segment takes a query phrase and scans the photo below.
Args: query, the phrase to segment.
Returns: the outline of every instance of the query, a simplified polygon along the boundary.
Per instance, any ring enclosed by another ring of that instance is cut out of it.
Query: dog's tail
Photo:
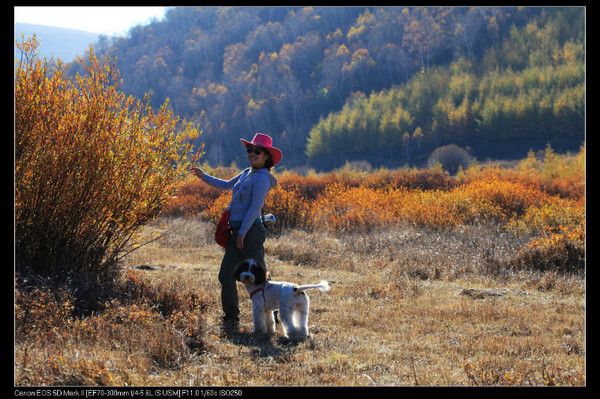
[[[299,286],[295,288],[296,293],[297,292],[302,292],[306,290],[312,289],[316,289],[318,288],[321,292],[325,292],[330,291],[331,288],[328,282],[324,280],[321,280],[319,284],[305,285]]]

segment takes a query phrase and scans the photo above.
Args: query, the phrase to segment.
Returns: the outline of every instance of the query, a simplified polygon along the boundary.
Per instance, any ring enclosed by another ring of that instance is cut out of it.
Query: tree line
[[[321,118],[338,111],[359,92],[369,94],[405,84],[417,73],[427,72],[440,65],[446,65],[461,57],[474,64],[480,63],[488,48],[501,45],[514,29],[520,29],[537,16],[564,13],[569,17],[582,15],[581,9],[526,7],[175,7],[167,10],[164,20],[133,28],[125,38],[99,40],[95,47],[98,55],[113,57],[124,81],[123,90],[140,98],[149,93],[152,104],[159,107],[168,97],[175,112],[185,118],[199,123],[203,130],[202,141],[206,143],[206,160],[215,165],[244,161],[237,142],[239,137],[251,137],[257,130],[271,134],[286,154],[285,165],[289,167],[305,164],[308,159],[305,150],[309,132]],[[73,75],[81,68],[76,62],[69,67]],[[495,59],[501,68],[509,61]],[[494,62],[493,55],[489,55],[489,63]]]

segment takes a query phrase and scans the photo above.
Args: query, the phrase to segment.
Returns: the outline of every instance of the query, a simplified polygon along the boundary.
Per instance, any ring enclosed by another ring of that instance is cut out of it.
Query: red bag
[[[215,236],[215,241],[221,246],[225,248],[227,247],[229,240],[231,236],[231,231],[229,227],[230,210],[226,209],[222,214],[216,229]]]

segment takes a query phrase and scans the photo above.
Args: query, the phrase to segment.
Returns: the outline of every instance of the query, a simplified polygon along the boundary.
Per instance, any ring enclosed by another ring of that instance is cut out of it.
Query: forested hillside
[[[584,8],[493,7],[176,7],[168,10],[164,20],[132,29],[127,37],[97,43],[96,52],[114,57],[123,79],[123,91],[139,97],[150,91],[153,106],[160,106],[168,97],[175,112],[188,119],[199,122],[204,133],[200,139],[206,143],[206,160],[215,165],[243,161],[238,139],[260,131],[271,134],[286,155],[283,166],[292,167],[309,163],[317,168],[324,154],[339,154],[326,159],[367,159],[364,144],[376,154],[383,145],[390,154],[389,160],[401,163],[413,161],[437,144],[452,141],[484,148],[488,137],[481,132],[495,131],[505,138],[547,134],[547,125],[534,126],[539,119],[524,118],[532,127],[511,126],[514,117],[505,112],[506,104],[535,103],[543,97],[546,112],[552,114],[560,101],[568,105],[558,107],[558,114],[575,102],[580,110],[568,115],[574,118],[575,126],[566,122],[566,134],[583,136],[579,115],[581,107]],[[392,114],[383,109],[381,114],[353,116],[352,120],[362,120],[350,134],[334,129],[326,132],[323,126],[353,109],[355,114],[362,111],[358,106],[372,93],[381,100],[400,112]],[[372,138],[380,131],[389,136],[390,141]],[[563,131],[554,118],[549,122],[551,129]],[[554,84],[556,71],[568,79]],[[70,69],[73,74],[80,68],[74,63]],[[360,153],[339,153],[361,148]],[[307,151],[308,136],[312,129],[311,141]]]
[[[522,158],[531,147],[541,148],[548,143],[557,148],[572,150],[583,143],[584,136],[585,100],[584,93],[585,71],[582,21],[569,11],[538,16],[521,29],[512,28],[504,41],[487,49],[478,64],[462,57],[447,67],[437,67],[423,73],[419,73],[403,86],[375,93],[367,97],[361,94],[350,100],[340,112],[334,113],[323,119],[311,130],[308,147],[308,155],[313,162],[322,166],[334,166],[348,159],[365,159],[375,164],[402,164],[421,161],[438,146],[452,143],[470,147],[479,157],[505,157]]]

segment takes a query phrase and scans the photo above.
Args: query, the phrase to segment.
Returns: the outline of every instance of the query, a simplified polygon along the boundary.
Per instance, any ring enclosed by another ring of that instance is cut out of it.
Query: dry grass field
[[[548,148],[541,159],[533,154],[511,166],[475,165],[453,177],[438,168],[363,171],[346,168],[326,174],[280,173],[278,187],[270,192],[264,208],[279,217],[265,244],[267,263],[274,279],[303,284],[328,280],[333,288],[330,293],[311,292],[310,339],[291,343],[280,336],[262,340],[252,335],[251,299],[240,285],[241,331],[232,337],[221,333],[220,285],[217,278],[223,250],[213,242],[214,223],[230,197],[193,178],[185,179],[158,219],[142,226],[134,238],[134,246],[145,244],[125,257],[116,286],[99,280],[91,293],[100,296],[92,301],[72,286],[61,289],[33,276],[17,277],[16,304],[15,381],[16,385],[199,386],[580,386],[586,386],[585,215],[585,147],[577,154],[558,155]],[[237,170],[224,168],[210,172],[225,178]]]
[[[307,233],[297,229],[266,239],[267,262],[274,279],[305,283],[327,280],[333,285],[330,293],[311,292],[310,339],[296,344],[283,339],[278,325],[278,337],[262,341],[252,336],[251,303],[245,290],[240,286],[241,332],[231,338],[221,334],[218,270],[223,251],[212,240],[213,225],[196,219],[164,218],[144,227],[138,238],[140,243],[161,236],[130,255],[124,268],[125,299],[106,306],[106,311],[83,318],[69,317],[69,294],[43,299],[37,291],[34,305],[23,295],[16,309],[34,319],[36,310],[55,317],[44,317],[44,324],[23,332],[15,347],[16,385],[209,386],[409,386],[552,385],[585,386],[585,319],[584,278],[551,272],[504,272],[497,267],[523,244],[492,226],[471,226],[441,231],[407,226],[361,234]]]

